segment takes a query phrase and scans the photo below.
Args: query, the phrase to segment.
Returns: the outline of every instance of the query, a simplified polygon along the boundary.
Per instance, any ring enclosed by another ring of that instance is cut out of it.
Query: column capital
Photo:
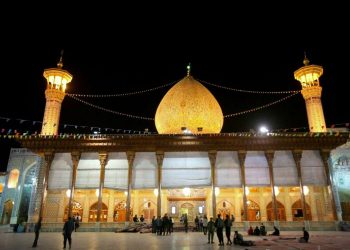
[[[71,157],[73,164],[74,167],[77,167],[81,156],[81,152],[79,151],[72,151],[71,153]]]
[[[45,160],[45,164],[47,164],[48,168],[50,168],[55,155],[54,151],[46,151],[41,154],[41,155],[44,159]]]
[[[156,151],[156,158],[158,167],[163,165],[164,156],[164,152],[162,151]]]
[[[300,164],[300,163],[302,156],[302,150],[293,150],[292,153],[294,160],[297,166],[301,165]]]
[[[243,166],[244,164],[247,152],[243,150],[239,150],[238,153],[238,157],[240,166]]]
[[[108,153],[106,152],[99,152],[99,159],[101,167],[105,167],[107,163],[108,159]]]
[[[214,167],[215,165],[216,160],[217,152],[216,150],[212,150],[208,151],[208,156],[210,161],[211,167]]]
[[[319,152],[320,150],[320,154],[322,159],[325,166],[328,166],[328,158],[329,160],[331,150],[329,149],[320,149]]]
[[[134,158],[135,160],[135,152],[133,151],[127,151],[126,153],[129,166],[132,166],[133,164]]]
[[[268,162],[269,166],[271,165],[271,167],[273,162],[275,151],[271,150],[266,150],[268,151],[264,151],[265,156]]]

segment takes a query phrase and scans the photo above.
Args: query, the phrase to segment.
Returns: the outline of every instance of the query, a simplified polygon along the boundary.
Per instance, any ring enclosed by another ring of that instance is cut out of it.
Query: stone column
[[[300,189],[301,201],[301,205],[302,205],[304,221],[307,220],[306,216],[307,214],[305,196],[303,186],[304,186],[303,183],[301,171],[301,166],[302,150],[293,150],[292,152],[294,160],[296,164],[297,171],[299,184]]]
[[[274,182],[273,167],[274,151],[265,151],[265,156],[268,163],[269,169],[270,184],[272,195],[272,202],[274,213],[274,217],[275,225],[278,224],[278,214],[276,196],[274,186],[275,186]]]
[[[333,185],[333,181],[329,168],[328,160],[330,156],[330,150],[326,150],[324,149],[319,151],[323,162],[325,173],[326,174],[327,188],[328,193],[330,202],[331,202],[332,208],[333,219],[338,221],[342,220],[342,219],[338,217],[337,212],[336,205],[334,197],[335,191],[334,193]]]
[[[54,156],[54,152],[50,151],[46,151],[45,153],[44,151],[44,165],[43,167],[44,177],[42,180],[42,185],[41,185],[39,186],[38,184],[37,192],[41,194],[40,208],[38,216],[39,218],[37,219],[41,220],[43,216],[44,206],[45,208],[47,194],[48,184],[49,173],[50,169]],[[41,189],[40,190],[40,186],[43,188]]]
[[[157,217],[160,216],[161,216],[161,207],[162,209],[161,202],[161,195],[162,195],[161,191],[162,173],[162,168],[164,157],[164,152],[159,152],[161,151],[157,152],[156,151],[157,167],[158,172],[157,185],[158,192],[157,201]]]
[[[80,152],[76,151],[77,152],[72,152],[71,155],[73,165],[72,168],[72,176],[70,190],[71,190],[69,199],[68,210],[68,216],[72,216],[72,207],[74,196],[76,179],[77,171],[77,169],[81,154]],[[82,215],[81,215],[79,216],[84,216]]]
[[[102,197],[104,185],[105,173],[105,167],[107,163],[108,157],[108,153],[106,152],[101,152],[99,153],[100,167],[100,175],[99,192],[98,201],[97,218],[96,222],[100,222],[101,218],[102,202]]]
[[[247,209],[248,211],[247,204],[246,188],[245,175],[245,165],[246,151],[238,151],[238,156],[240,167],[241,178],[243,193],[243,206],[244,212],[242,220],[245,221],[247,221]]]
[[[135,156],[135,152],[131,151],[129,151],[127,152],[128,168],[128,179],[127,194],[126,211],[126,222],[127,226],[130,220],[130,213],[131,195],[132,175],[133,161],[134,163]]]
[[[217,152],[215,151],[209,151],[208,154],[210,162],[211,168],[211,180],[212,202],[212,208],[213,218],[215,219],[217,215],[216,214],[216,200],[215,189],[216,185],[215,170],[215,165]]]

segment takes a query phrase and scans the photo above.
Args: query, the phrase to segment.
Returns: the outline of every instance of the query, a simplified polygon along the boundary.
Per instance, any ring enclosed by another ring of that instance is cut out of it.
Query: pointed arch
[[[91,222],[96,222],[97,220],[98,202],[94,202],[90,207],[89,212],[89,217],[88,221]],[[100,218],[100,222],[107,222],[108,208],[102,201],[102,204]]]
[[[126,220],[126,202],[127,201],[123,200],[121,201],[115,205],[114,209],[114,213],[113,218],[114,222],[125,222]],[[133,210],[131,206],[130,209],[130,215],[129,222],[133,216]]]
[[[277,220],[280,221],[286,221],[286,215],[285,208],[283,204],[277,200],[276,199],[277,207]],[[275,220],[274,215],[274,210],[273,206],[272,201],[266,206],[267,214],[267,220],[269,221],[273,221]]]
[[[72,202],[72,214],[73,216],[77,216],[79,215],[82,219],[83,213],[83,208],[82,204],[81,204],[78,202],[74,200]],[[65,208],[64,216],[63,221],[67,221],[68,220],[68,216],[69,204],[67,204]]]
[[[247,202],[247,220],[250,221],[259,221],[261,220],[261,216],[260,207],[258,203],[254,201],[249,199]],[[241,209],[241,213],[242,217],[244,214],[243,205],[242,203]]]
[[[311,210],[310,207],[306,201],[305,207],[306,205],[306,216],[304,216],[304,212],[302,206],[301,199],[300,199],[296,201],[292,204],[292,207],[293,221],[299,221],[308,220],[312,220]]]
[[[0,224],[10,224],[10,222],[12,214],[13,204],[14,204],[13,200],[10,200],[10,199],[5,202],[4,203],[3,208],[2,219],[2,223]]]
[[[231,219],[231,216],[234,212],[234,205],[229,201],[225,199],[224,199],[220,201],[216,204],[217,210],[217,214],[220,214],[222,219],[225,219],[227,214]]]
[[[140,206],[140,210],[138,211],[142,211],[141,213],[146,221],[151,221],[154,215],[155,215],[156,207],[157,209],[157,204],[151,200],[147,200]]]

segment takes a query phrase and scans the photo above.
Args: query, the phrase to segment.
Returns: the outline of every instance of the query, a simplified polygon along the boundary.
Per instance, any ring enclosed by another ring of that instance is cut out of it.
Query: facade
[[[61,229],[62,223],[71,215],[81,215],[83,228],[90,230],[110,230],[129,222],[134,215],[143,215],[148,222],[155,216],[161,216],[166,213],[178,222],[185,213],[192,222],[195,216],[235,215],[237,227],[246,227],[252,223],[266,222],[267,226],[277,225],[287,230],[304,226],[321,229],[335,229],[335,222],[350,218],[350,171],[349,132],[326,132],[322,126],[324,120],[321,102],[310,104],[314,97],[307,98],[309,124],[314,124],[311,133],[220,133],[223,122],[222,111],[216,100],[205,87],[195,80],[188,71],[187,76],[169,90],[158,107],[155,120],[159,135],[57,135],[61,102],[47,98],[42,134],[17,137],[23,148],[11,151],[0,207],[2,224],[13,224],[25,222],[32,224],[42,217],[47,230]],[[58,92],[62,101],[65,94],[66,85],[72,78],[70,74],[62,69],[62,59],[57,68],[46,70],[44,75],[48,83],[48,90]],[[298,77],[309,74],[308,67],[321,67],[313,65],[306,65],[299,70]],[[311,115],[315,109],[319,110],[317,119]],[[307,83],[304,88],[321,88]],[[215,122],[208,122],[204,117],[209,117]],[[179,91],[188,95],[178,95]]]

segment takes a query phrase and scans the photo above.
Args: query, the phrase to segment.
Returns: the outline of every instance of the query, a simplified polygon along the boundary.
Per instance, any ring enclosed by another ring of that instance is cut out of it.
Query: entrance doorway
[[[75,201],[73,201],[72,204],[72,216],[80,216],[82,219],[83,214],[83,210],[82,206],[79,202]],[[68,219],[68,215],[69,205],[67,205],[65,209],[65,211],[63,221],[67,221]]]
[[[4,208],[2,218],[2,224],[10,224],[10,221],[12,213],[13,205],[13,201],[11,200],[7,200],[4,204]]]
[[[89,222],[95,222],[97,221],[97,217],[98,203],[96,202],[90,207],[89,216]],[[100,222],[107,222],[108,207],[103,203],[102,202],[102,207],[100,217]]]
[[[306,203],[305,202],[306,212],[306,216],[304,216],[304,212],[301,204],[301,200],[300,199],[293,203],[292,208],[293,217],[293,221],[299,221],[308,220],[312,220],[311,211],[310,206]]]
[[[183,203],[180,208],[180,217],[186,214],[187,214],[188,223],[189,222],[194,221],[194,208],[193,204],[186,202],[187,203]]]
[[[280,221],[286,221],[286,214],[284,205],[278,201],[276,201],[277,205],[277,216],[278,216],[277,220]],[[268,221],[273,221],[274,219],[274,209],[271,201],[267,206],[267,217]]]

